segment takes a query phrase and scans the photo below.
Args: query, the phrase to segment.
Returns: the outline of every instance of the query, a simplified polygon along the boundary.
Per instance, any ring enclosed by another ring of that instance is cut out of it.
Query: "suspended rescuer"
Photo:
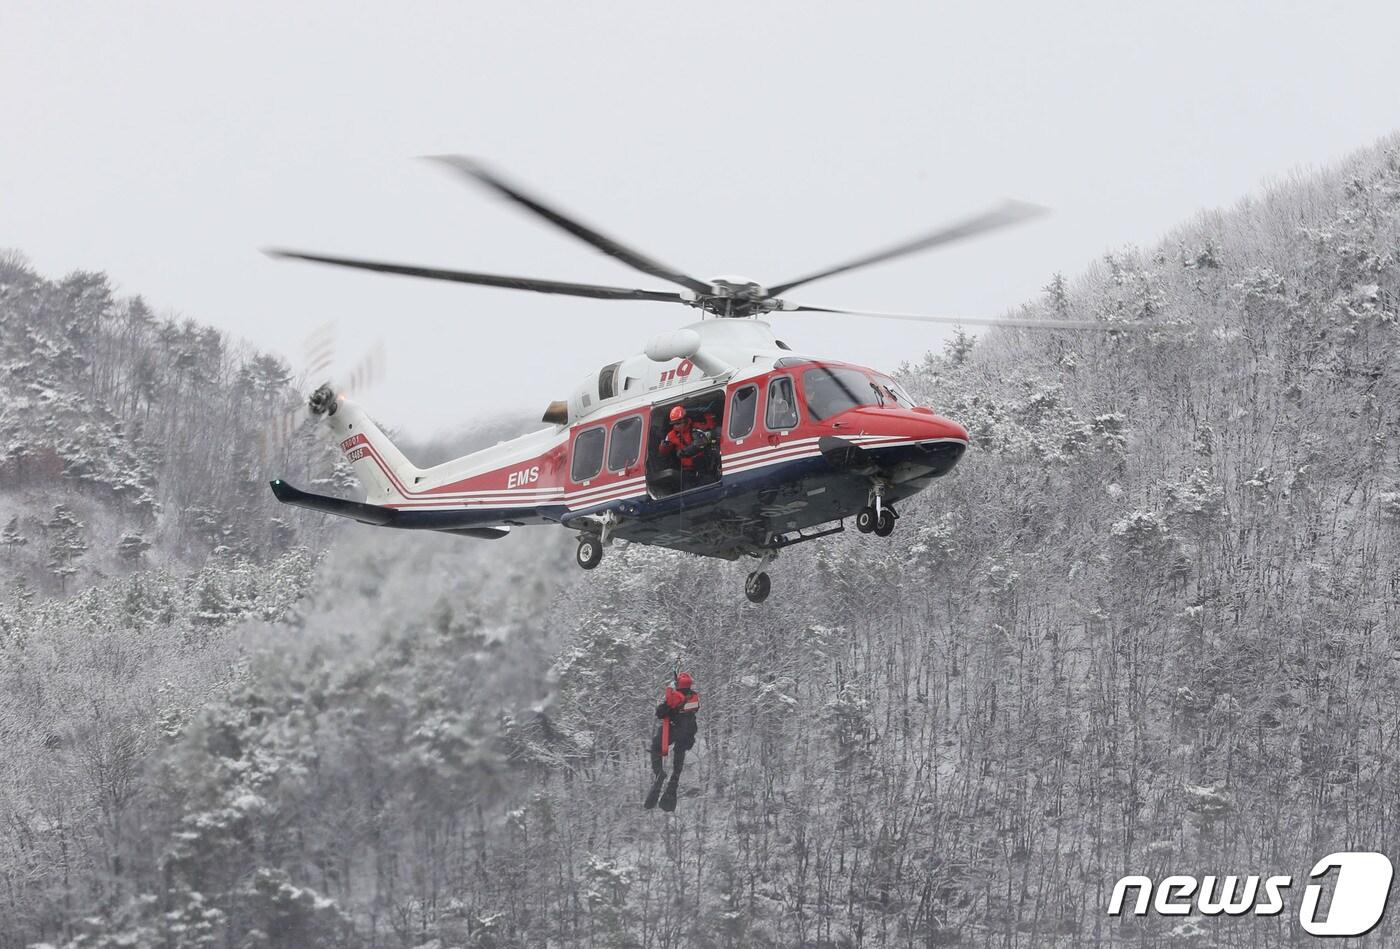
[[[650,756],[654,780],[643,806],[652,809],[658,802],[664,811],[675,810],[678,784],[687,753],[694,744],[697,728],[696,716],[700,702],[700,695],[693,687],[693,680],[689,672],[677,671],[671,684],[666,687],[662,700],[656,708],[656,716],[660,721],[651,743]],[[666,778],[662,761],[669,755],[673,758],[673,767],[670,779],[662,793],[662,788]]]

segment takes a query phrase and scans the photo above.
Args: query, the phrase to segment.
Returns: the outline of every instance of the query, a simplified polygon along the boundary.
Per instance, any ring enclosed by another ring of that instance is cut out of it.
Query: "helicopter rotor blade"
[[[564,214],[502,179],[479,162],[464,156],[442,155],[429,156],[429,160],[441,163],[461,174],[481,183],[604,253],[636,269],[699,293],[711,293],[710,285],[636,251]]]
[[[770,295],[777,296],[797,286],[941,245],[952,243],[1028,220],[1045,213],[1046,209],[1036,205],[1017,201],[1008,201],[998,207],[916,238],[873,253],[769,288]]]
[[[264,252],[276,258],[301,260],[349,268],[429,279],[599,299],[642,300],[665,302],[691,302],[678,292],[633,289],[523,277],[469,272],[306,253],[287,250],[269,249]]]
[[[923,315],[798,305],[787,305],[774,313],[803,312],[820,313],[938,324],[1025,328],[1032,329],[1063,329],[1108,331],[1141,328],[1144,324],[1096,321],[1054,320]]]

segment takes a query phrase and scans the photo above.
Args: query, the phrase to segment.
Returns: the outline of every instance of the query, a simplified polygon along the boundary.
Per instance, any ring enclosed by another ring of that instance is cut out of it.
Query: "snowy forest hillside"
[[[218,331],[175,316],[157,316],[140,296],[120,298],[104,273],[77,271],[58,281],[44,280],[13,251],[0,254],[0,546],[6,568],[0,596],[24,598],[68,592],[92,581],[160,565],[195,565],[211,554],[260,563],[298,544],[320,544],[327,535],[319,521],[282,511],[267,493],[264,472],[270,467],[322,483],[346,480],[326,445],[309,433],[285,442],[266,438],[273,422],[296,398],[291,370],[280,358],[252,351]]]
[[[1340,166],[1275,185],[1232,210],[1199,216],[1150,250],[1116,250],[1073,280],[1056,275],[1024,313],[1125,325],[1105,334],[1002,331],[956,342],[901,372],[919,399],[967,425],[975,443],[957,470],[904,509],[892,538],[852,533],[786,551],[773,568],[775,595],[759,607],[738,598],[744,566],[637,547],[616,547],[592,575],[575,570],[561,532],[522,533],[491,545],[345,529],[319,560],[299,523],[276,539],[259,478],[204,462],[209,482],[163,486],[179,428],[207,410],[240,425],[238,376],[196,398],[176,373],[157,397],[78,365],[65,389],[34,376],[23,395],[109,410],[124,445],[50,489],[5,479],[0,504],[117,504],[132,520],[217,504],[248,534],[222,543],[173,526],[161,562],[105,570],[79,592],[26,567],[54,596],[0,611],[0,727],[8,750],[0,776],[0,945],[277,947],[1277,945],[1293,941],[1296,916],[1111,920],[1104,911],[1111,884],[1124,873],[1305,873],[1317,857],[1344,848],[1400,852],[1400,750],[1400,420],[1397,330],[1400,302],[1400,140],[1388,141]],[[704,694],[699,733],[675,815],[640,809],[648,772],[642,749],[664,674],[679,655]],[[7,288],[0,331],[14,384],[38,350],[51,365],[87,351],[60,327],[24,343]],[[88,292],[40,282],[26,290],[30,315]],[[7,443],[53,439],[3,406]],[[1397,940],[1393,917],[1374,938]]]

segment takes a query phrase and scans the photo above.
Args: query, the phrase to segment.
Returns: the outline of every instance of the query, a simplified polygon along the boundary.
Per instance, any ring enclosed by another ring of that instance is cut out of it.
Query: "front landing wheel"
[[[881,511],[877,522],[874,527],[874,533],[880,537],[887,537],[894,531],[895,525],[895,515],[892,509],[886,508]]]
[[[767,599],[771,590],[771,581],[769,575],[762,571],[756,571],[749,574],[745,586],[745,595],[752,603],[760,603]]]
[[[877,524],[877,515],[875,509],[869,505],[860,509],[856,515],[855,522],[858,531],[862,533],[869,533],[874,530]]]
[[[603,548],[600,538],[585,536],[579,540],[576,556],[578,565],[585,570],[590,570],[594,568],[600,563],[603,556]]]

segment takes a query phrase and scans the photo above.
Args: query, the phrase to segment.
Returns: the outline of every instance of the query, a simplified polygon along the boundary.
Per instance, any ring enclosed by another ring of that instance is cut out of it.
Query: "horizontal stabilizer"
[[[504,526],[484,526],[462,523],[464,512],[456,511],[419,512],[402,510],[305,492],[280,479],[270,482],[273,493],[280,502],[332,515],[349,518],[367,525],[405,529],[430,530],[478,539],[496,540],[509,535],[511,528]]]
[[[375,526],[388,526],[398,512],[389,508],[304,492],[280,479],[271,481],[272,491],[280,502],[338,516],[350,518],[363,523]]]

